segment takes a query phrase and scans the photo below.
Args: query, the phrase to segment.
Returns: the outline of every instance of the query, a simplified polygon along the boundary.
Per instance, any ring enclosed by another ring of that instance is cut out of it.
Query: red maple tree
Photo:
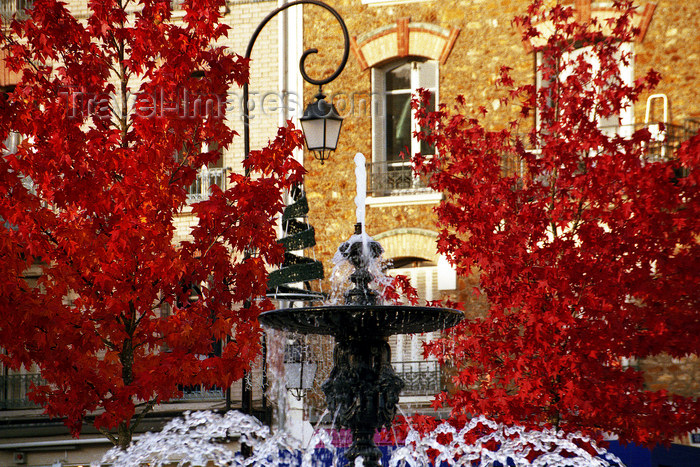
[[[116,444],[127,447],[139,419],[157,404],[179,396],[183,386],[224,387],[241,378],[258,352],[260,330],[256,317],[270,303],[253,299],[265,295],[268,265],[279,263],[284,251],[277,245],[274,218],[283,208],[281,192],[301,180],[303,168],[288,156],[301,144],[299,132],[290,127],[280,129],[276,139],[262,151],[254,151],[245,164],[256,176],[231,175],[226,192],[214,186],[207,200],[190,205],[194,223],[187,241],[174,242],[176,217],[187,207],[187,189],[194,182],[199,168],[216,160],[235,135],[225,122],[226,92],[232,84],[242,85],[248,78],[248,62],[214,43],[229,32],[219,20],[224,0],[184,0],[182,22],[171,22],[171,0],[90,0],[87,19],[76,19],[61,1],[35,0],[27,20],[10,22],[1,39],[7,66],[22,75],[21,81],[0,102],[0,141],[15,133],[23,139],[14,152],[6,148],[0,162],[0,342],[2,363],[12,368],[38,368],[46,383],[33,388],[30,397],[44,407],[47,415],[63,418],[76,436],[87,416]],[[36,286],[30,286],[25,271],[38,266],[41,270]],[[220,351],[213,350],[213,342],[224,343]]]
[[[415,103],[424,130],[420,137],[437,147],[437,157],[414,157],[418,171],[429,178],[430,186],[447,194],[437,210],[442,228],[437,245],[464,276],[476,271],[489,304],[488,312],[455,328],[448,338],[427,349],[456,366],[455,393],[439,395],[435,404],[450,404],[457,419],[477,413],[532,426],[546,425],[598,434],[607,432],[642,443],[667,442],[700,426],[700,402],[697,398],[646,389],[642,372],[623,362],[664,354],[677,358],[700,355],[699,203],[698,197],[700,137],[696,135],[671,157],[659,157],[659,144],[648,129],[608,131],[600,122],[619,123],[621,112],[659,81],[654,71],[630,84],[621,79],[620,66],[633,58],[619,46],[633,39],[631,2],[615,1],[618,14],[604,24],[576,22],[571,8],[558,5],[548,9],[535,0],[524,17],[515,18],[525,41],[536,43],[543,86],[516,86],[505,67],[498,81],[506,104],[519,107],[519,116],[506,128],[490,131],[480,124],[481,114],[469,117],[462,97],[453,110],[443,106],[434,114]],[[546,22],[551,32],[546,38],[538,30]],[[538,112],[538,124],[532,127],[532,112]]]

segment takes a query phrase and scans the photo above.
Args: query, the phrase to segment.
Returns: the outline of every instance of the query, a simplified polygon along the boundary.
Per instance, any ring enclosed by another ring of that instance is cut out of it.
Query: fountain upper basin
[[[454,309],[430,307],[393,305],[333,305],[327,306],[270,310],[259,315],[259,322],[267,327],[304,334],[331,335],[337,337],[367,335],[386,337],[396,334],[406,334],[430,332],[445,329],[456,325],[463,317],[463,313]]]

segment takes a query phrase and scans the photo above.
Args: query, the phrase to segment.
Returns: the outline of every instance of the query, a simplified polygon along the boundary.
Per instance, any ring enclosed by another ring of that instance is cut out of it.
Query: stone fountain
[[[377,429],[390,426],[395,416],[400,393],[404,384],[391,365],[391,353],[387,338],[392,335],[430,332],[452,327],[462,319],[462,312],[452,309],[420,306],[384,305],[378,292],[369,286],[375,279],[369,267],[383,252],[381,245],[367,236],[363,231],[364,205],[364,157],[356,157],[358,186],[356,202],[358,209],[358,222],[355,226],[355,234],[338,248],[338,253],[355,268],[350,276],[352,287],[345,293],[341,304],[272,310],[261,314],[258,319],[265,327],[305,334],[329,335],[335,337],[334,364],[327,381],[322,385],[329,411],[336,416],[336,424],[351,429],[354,441],[346,454],[352,465],[361,455],[365,467],[379,466],[381,452],[374,443],[373,438]]]

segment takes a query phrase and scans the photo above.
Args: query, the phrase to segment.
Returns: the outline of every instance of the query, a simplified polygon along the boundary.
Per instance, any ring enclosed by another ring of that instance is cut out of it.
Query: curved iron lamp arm
[[[250,58],[255,41],[266,24],[280,12],[294,6],[304,4],[310,4],[319,6],[330,12],[336,19],[339,23],[342,29],[344,38],[344,53],[340,64],[336,70],[329,76],[323,79],[316,79],[312,78],[307,74],[304,66],[306,58],[310,55],[319,52],[314,48],[308,49],[304,51],[300,59],[299,67],[301,75],[305,81],[313,85],[318,85],[320,90],[321,86],[334,80],[343,70],[348,60],[350,48],[348,31],[344,21],[337,11],[325,3],[318,0],[297,0],[281,6],[271,12],[263,19],[254,32],[247,46],[245,57],[246,59]],[[243,87],[243,109],[244,131],[244,158],[248,159],[250,152],[249,107],[248,103],[249,97],[249,84],[245,83]],[[249,171],[246,167],[246,175],[249,175]]]

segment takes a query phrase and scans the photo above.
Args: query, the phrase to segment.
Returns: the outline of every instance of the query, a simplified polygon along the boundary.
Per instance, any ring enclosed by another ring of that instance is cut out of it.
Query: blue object
[[[658,446],[651,450],[637,445],[631,444],[623,446],[617,441],[611,441],[607,450],[619,457],[626,467],[700,467],[700,448],[685,445],[673,444],[667,447],[663,446]]]

